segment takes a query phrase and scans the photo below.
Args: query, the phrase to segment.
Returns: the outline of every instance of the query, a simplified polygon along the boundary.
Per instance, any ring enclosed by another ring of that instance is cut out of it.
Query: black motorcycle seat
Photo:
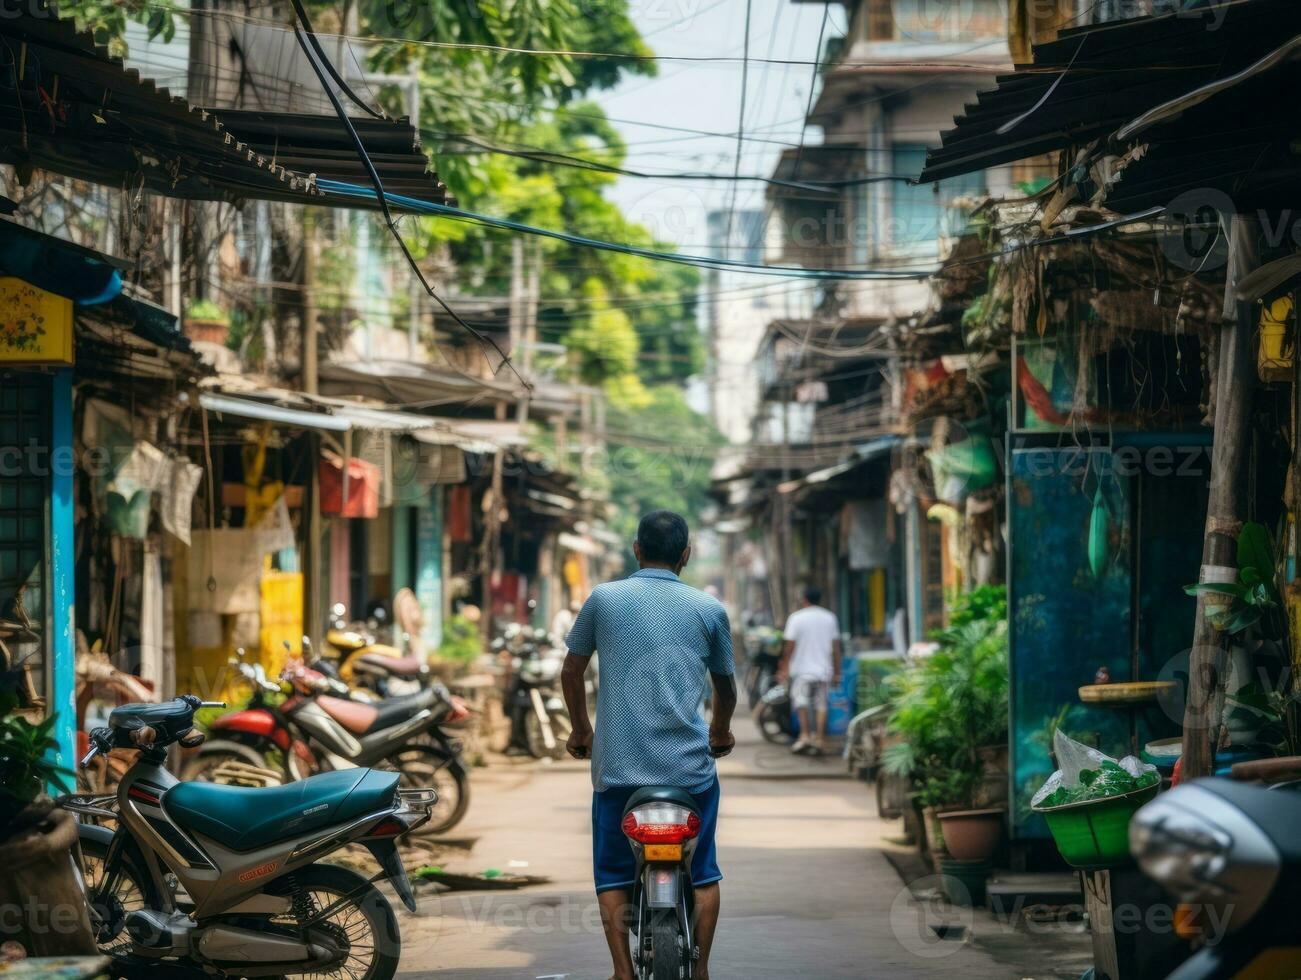
[[[376,717],[364,734],[372,735],[405,722],[423,710],[430,709],[437,703],[438,697],[435,689],[430,688],[411,695],[387,698],[374,705],[377,711]]]
[[[195,706],[179,697],[160,703],[127,703],[114,708],[109,715],[108,725],[114,732],[120,746],[127,747],[129,734],[145,727],[154,728],[157,744],[166,746],[191,730]]]
[[[699,813],[700,807],[690,793],[683,789],[670,787],[646,787],[636,790],[629,799],[624,810],[625,815],[636,807],[651,803],[669,803],[678,805],[688,809],[693,812]]]

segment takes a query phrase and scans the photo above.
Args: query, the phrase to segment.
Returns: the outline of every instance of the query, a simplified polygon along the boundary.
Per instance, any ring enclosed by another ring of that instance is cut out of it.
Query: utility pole
[[[1237,298],[1237,283],[1259,265],[1259,227],[1256,219],[1236,214],[1229,221],[1229,258],[1223,326],[1219,340],[1211,476],[1201,574],[1201,582],[1237,582],[1236,544],[1245,512],[1244,479],[1248,455],[1250,406],[1256,371],[1252,348],[1252,302]],[[1193,646],[1190,650],[1183,733],[1182,775],[1185,780],[1212,775],[1222,713],[1226,660],[1222,635],[1206,618],[1206,595],[1197,598]]]
[[[311,209],[305,209],[303,214],[301,316],[301,383],[303,392],[313,395],[319,392],[318,320],[315,299],[316,292],[318,243],[316,217]],[[321,598],[322,567],[325,560],[323,552],[323,527],[320,496],[319,468],[312,464],[309,469],[306,509],[306,542],[304,614],[306,618],[304,633],[310,637],[315,648],[319,649],[321,627],[324,620]],[[320,436],[314,433],[310,436],[313,461],[320,458]]]

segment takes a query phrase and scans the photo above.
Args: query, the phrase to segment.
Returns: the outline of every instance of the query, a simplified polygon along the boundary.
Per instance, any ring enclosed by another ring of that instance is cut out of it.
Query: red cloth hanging
[[[355,457],[349,459],[347,464],[348,480],[348,491],[345,505],[343,491],[343,460],[332,454],[323,454],[318,467],[322,513],[352,518],[376,518],[379,512],[380,478],[379,468],[373,464]]]
[[[472,541],[472,514],[470,488],[468,484],[463,483],[452,485],[448,493],[447,523],[450,540],[455,543],[468,543]]]

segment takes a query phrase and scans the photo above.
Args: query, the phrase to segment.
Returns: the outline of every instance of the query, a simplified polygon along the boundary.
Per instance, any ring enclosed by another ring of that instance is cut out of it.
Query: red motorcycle
[[[444,833],[461,821],[469,805],[469,776],[460,757],[460,747],[442,728],[467,716],[465,705],[437,683],[415,694],[370,703],[350,698],[347,686],[301,662],[290,662],[277,683],[269,680],[261,665],[250,665],[241,656],[231,662],[254,690],[246,707],[221,716],[210,724],[210,738],[183,763],[181,778],[260,786],[288,783],[322,771],[367,767],[397,771],[402,787],[434,789],[438,794],[430,822],[421,830],[427,834]]]

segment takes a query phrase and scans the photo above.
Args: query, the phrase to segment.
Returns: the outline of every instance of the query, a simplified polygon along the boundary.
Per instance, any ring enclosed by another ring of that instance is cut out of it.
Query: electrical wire
[[[814,100],[814,95],[817,85],[818,65],[822,57],[825,34],[830,14],[830,0],[826,0],[820,26],[815,54],[815,61],[810,80],[805,111],[801,121],[801,129],[793,169],[793,179],[798,180],[808,122]]]
[[[294,33],[341,121],[344,125],[373,184],[373,193],[389,230],[398,244],[410,268],[429,296],[463,329],[478,341],[482,348],[491,346],[501,358],[500,366],[508,367],[527,391],[532,388],[515,368],[509,357],[494,339],[485,335],[461,318],[441,297],[428,281],[416,262],[397,227],[389,207],[389,197],[382,180],[361,139],[337,95],[329,85],[327,79],[327,69],[313,57],[314,47],[309,43],[303,27],[295,25]],[[303,15],[301,0],[292,0],[297,14]],[[356,185],[348,185],[357,190],[366,191]],[[320,59],[328,64],[328,58]]]
[[[382,120],[388,119],[385,114],[374,109],[356,94],[345,79],[338,72],[320,44],[308,14],[300,0],[290,0],[296,15],[300,20],[308,42],[319,63],[334,80],[344,94],[356,105],[374,118]],[[312,60],[311,55],[305,48],[304,53]],[[321,84],[326,85],[323,78]],[[332,97],[331,102],[335,101]]]
[[[451,218],[560,241],[573,245],[626,254],[654,260],[712,269],[813,280],[921,280],[932,276],[935,270],[907,269],[811,269],[782,265],[764,265],[723,258],[696,256],[604,241],[472,212],[451,206],[386,192],[386,201],[410,212]],[[356,198],[369,198],[374,196],[368,189],[348,182],[318,179],[317,186],[326,193]]]
[[[727,212],[726,225],[723,241],[725,245],[731,242],[737,187],[739,183],[741,163],[744,149],[745,118],[747,103],[750,57],[750,38],[753,0],[745,0],[744,32],[742,74],[739,99],[738,122],[734,163],[731,190]]]
[[[890,174],[838,179],[798,181],[754,175],[712,173],[704,172],[659,172],[638,170],[587,159],[558,151],[527,147],[519,149],[496,145],[472,136],[448,131],[422,130],[423,134],[442,140],[454,140],[488,153],[509,156],[544,163],[634,178],[718,182],[755,182],[824,194],[830,193],[836,189],[890,181],[915,182],[915,176]],[[438,150],[435,156],[446,155],[447,150]]]

